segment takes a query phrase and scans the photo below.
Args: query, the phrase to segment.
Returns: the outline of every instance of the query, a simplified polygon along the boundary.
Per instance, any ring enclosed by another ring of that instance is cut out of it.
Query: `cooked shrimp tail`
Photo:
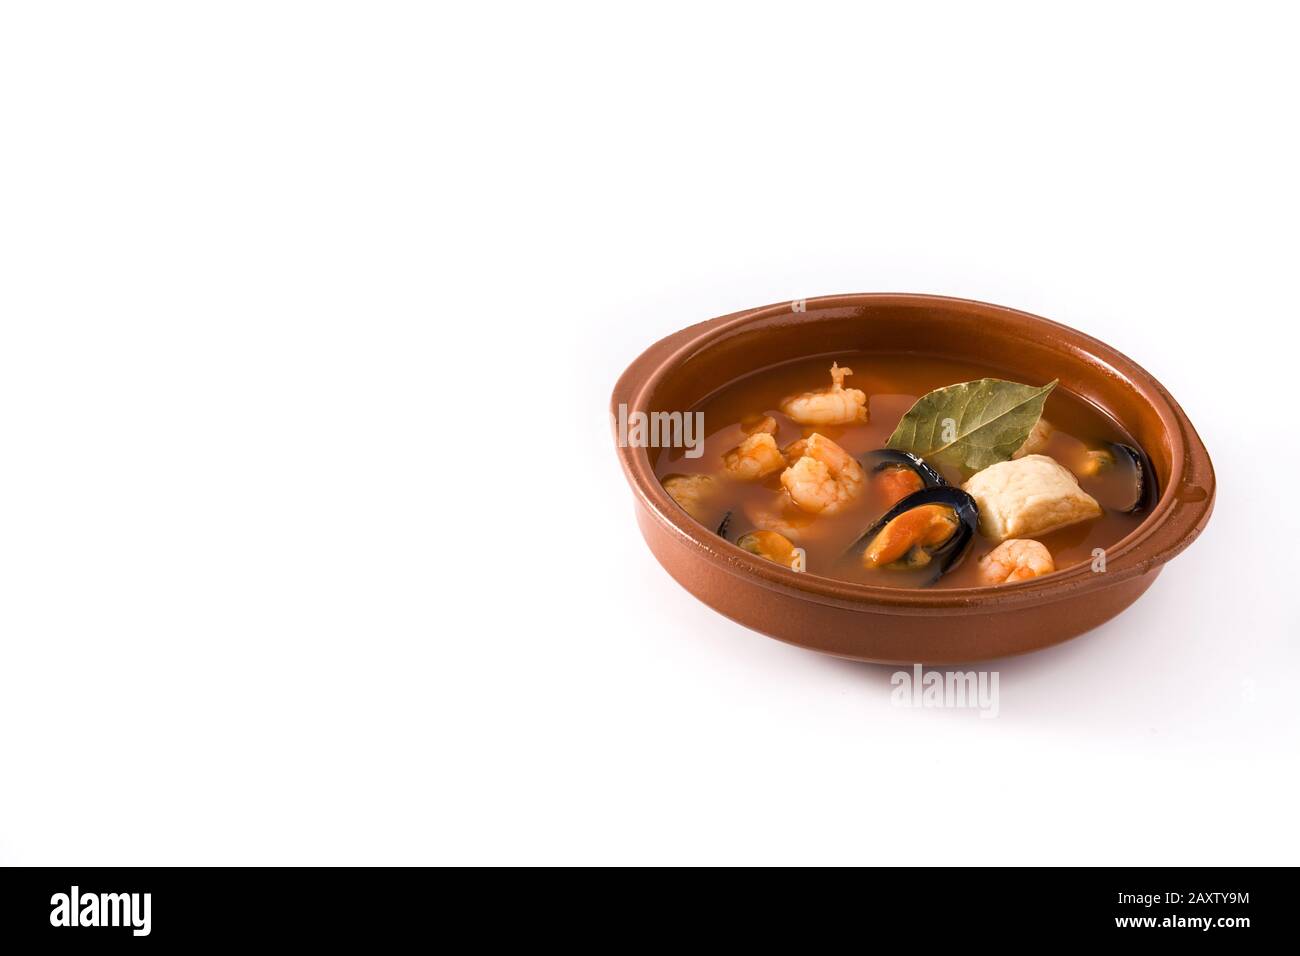
[[[765,431],[756,431],[724,456],[724,462],[728,476],[744,481],[755,481],[786,466],[786,461],[771,434]]]
[[[781,476],[781,483],[793,502],[803,510],[816,514],[833,514],[841,510],[861,494],[865,484],[865,474],[861,465],[850,455],[832,441],[817,432],[801,443],[802,454]]]
[[[853,374],[852,369],[833,363],[831,369],[832,385],[828,388],[807,392],[785,399],[781,404],[781,410],[790,418],[801,425],[823,426],[866,423],[868,419],[867,396],[862,390],[843,387],[845,377]]]
[[[993,585],[1022,581],[1054,572],[1056,568],[1050,551],[1040,542],[1030,539],[1011,539],[1003,542],[978,561],[978,572],[981,583]]]

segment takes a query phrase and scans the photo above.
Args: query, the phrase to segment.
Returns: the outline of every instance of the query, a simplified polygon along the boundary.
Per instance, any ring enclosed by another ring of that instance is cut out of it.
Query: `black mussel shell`
[[[1136,486],[1131,506],[1121,509],[1126,513],[1146,512],[1152,509],[1158,499],[1158,481],[1150,460],[1143,450],[1123,443],[1112,443],[1109,447],[1116,456],[1124,456],[1131,461],[1136,477]]]
[[[732,518],[733,512],[728,510],[724,515],[720,523],[717,528],[716,533],[725,540],[729,540],[728,533]]]
[[[1100,442],[1097,447],[1106,452],[1116,460],[1113,467],[1133,476],[1132,487],[1122,488],[1117,494],[1109,494],[1110,489],[1105,483],[1091,488],[1091,493],[1105,508],[1123,513],[1137,513],[1152,510],[1158,498],[1158,480],[1148,456],[1139,448],[1122,443]]]
[[[862,463],[867,472],[872,475],[891,467],[904,466],[915,472],[921,477],[926,488],[944,486],[948,484],[939,473],[917,456],[910,453],[891,449],[878,449],[862,455]]]
[[[885,525],[905,512],[922,505],[940,504],[952,507],[958,516],[959,528],[949,540],[933,552],[929,568],[934,570],[924,583],[932,584],[958,564],[969,548],[978,527],[978,506],[970,495],[956,487],[942,485],[922,489],[901,500],[869,527],[849,549],[841,560],[859,561],[862,553]]]

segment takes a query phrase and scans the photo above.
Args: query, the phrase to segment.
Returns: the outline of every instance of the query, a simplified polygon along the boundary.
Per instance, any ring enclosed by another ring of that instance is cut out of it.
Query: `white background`
[[[1297,177],[1295,32],[1277,4],[1195,5],[822,5],[482,6],[460,16],[422,4],[54,4],[4,8],[0,39],[0,862],[53,864],[463,862],[1296,863],[1297,714],[1295,301]],[[1068,645],[1001,664],[1001,716],[891,707],[888,668],[851,664],[786,646],[721,619],[674,584],[643,548],[608,434],[605,403],[616,376],[648,344],[689,323],[765,302],[846,291],[930,291],[1000,302],[1069,323],[1120,348],[1162,379],[1196,423],[1218,466],[1219,500],[1210,528],[1122,618]]]

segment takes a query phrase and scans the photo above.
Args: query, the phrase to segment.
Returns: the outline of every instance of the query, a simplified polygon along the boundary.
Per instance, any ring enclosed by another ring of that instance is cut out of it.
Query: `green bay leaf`
[[[904,416],[886,444],[889,448],[913,453],[933,464],[945,465],[973,472],[1008,459],[1024,442],[1040,416],[1047,396],[1057,384],[1056,380],[1040,388],[998,379],[986,378],[937,389],[921,397]]]

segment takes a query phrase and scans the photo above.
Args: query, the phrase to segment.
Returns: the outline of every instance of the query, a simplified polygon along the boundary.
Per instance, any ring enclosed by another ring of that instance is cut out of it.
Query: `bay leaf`
[[[945,465],[973,472],[1008,459],[1024,442],[1041,415],[1045,400],[1057,384],[1056,380],[1040,388],[999,379],[986,378],[937,389],[921,397],[904,416],[887,442],[889,448],[914,453],[932,464]]]

